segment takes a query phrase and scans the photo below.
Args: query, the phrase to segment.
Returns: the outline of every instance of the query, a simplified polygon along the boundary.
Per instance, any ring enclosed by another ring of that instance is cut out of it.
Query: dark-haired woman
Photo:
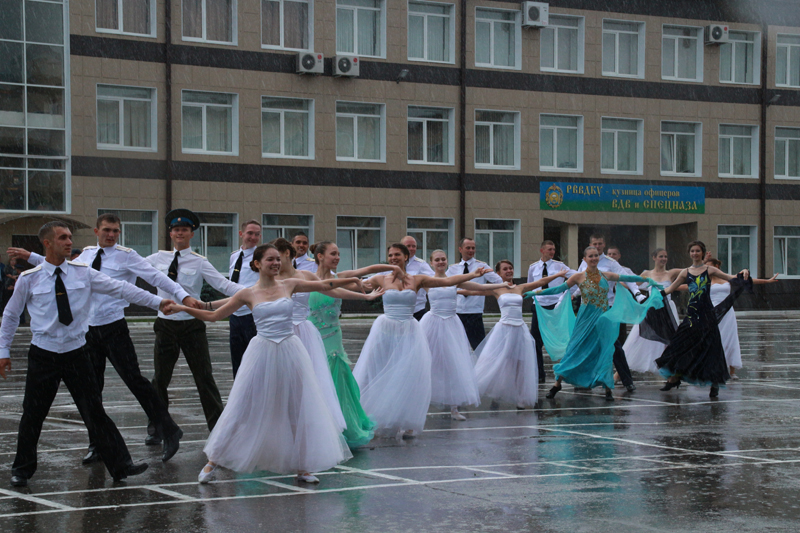
[[[274,246],[267,244],[256,247],[250,267],[259,272],[259,281],[253,286],[239,291],[214,311],[215,302],[208,305],[213,310],[198,310],[179,305],[174,306],[174,311],[184,311],[201,320],[218,321],[230,315],[245,304],[252,310],[258,333],[249,344],[229,395],[227,404],[204,448],[209,461],[197,478],[202,484],[214,479],[217,465],[239,472],[263,470],[279,473],[297,473],[298,481],[319,482],[310,472],[325,470],[353,457],[322,395],[307,352],[302,343],[293,333],[291,295],[295,293],[323,290],[359,283],[357,278],[321,281],[295,279],[277,280],[281,265],[281,255]]]

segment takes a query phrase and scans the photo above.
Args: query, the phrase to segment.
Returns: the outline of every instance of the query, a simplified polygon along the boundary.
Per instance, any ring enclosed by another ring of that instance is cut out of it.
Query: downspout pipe
[[[172,0],[165,0],[165,41],[164,46],[165,68],[165,94],[166,154],[165,177],[165,206],[166,210],[165,214],[172,210],[173,206],[173,145],[172,98],[172,39],[171,24]],[[168,247],[170,246],[169,229],[165,227],[166,237],[166,243]]]
[[[467,66],[467,0],[461,0],[460,12],[460,75],[459,118],[459,177],[458,181],[459,191],[459,239],[466,237],[466,116]]]
[[[766,252],[768,244],[766,238],[766,180],[767,166],[766,162],[767,148],[767,113],[769,105],[769,94],[767,84],[768,64],[767,66],[769,41],[768,32],[768,26],[766,22],[762,22],[761,70],[761,104],[759,152],[759,226],[758,239],[759,243],[758,270],[758,277],[766,279]]]

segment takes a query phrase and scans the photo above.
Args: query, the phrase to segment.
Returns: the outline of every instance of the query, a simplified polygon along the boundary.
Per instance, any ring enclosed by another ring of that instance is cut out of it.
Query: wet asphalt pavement
[[[110,365],[106,371],[105,407],[124,435],[134,460],[150,462],[149,471],[115,484],[101,464],[81,466],[88,435],[63,384],[51,411],[39,443],[39,469],[26,489],[13,489],[9,483],[25,379],[25,354],[30,337],[27,329],[19,330],[12,353],[13,375],[0,385],[0,454],[3,464],[0,477],[0,532],[178,531],[182,532],[317,531],[570,531],[799,531],[800,521],[800,313],[758,313],[738,318],[744,363],[740,379],[721,390],[719,399],[709,400],[707,388],[685,387],[665,393],[657,390],[663,381],[651,375],[636,375],[638,389],[632,395],[617,387],[613,404],[605,401],[601,390],[575,393],[569,385],[552,401],[541,399],[539,409],[519,411],[507,403],[492,409],[489,401],[467,413],[467,422],[451,422],[449,414],[431,408],[423,435],[409,441],[377,440],[339,468],[320,474],[319,486],[299,485],[290,477],[261,472],[243,476],[225,470],[212,485],[199,486],[196,476],[206,460],[201,450],[208,433],[188,366],[181,358],[172,381],[170,411],[185,433],[179,453],[165,465],[160,460],[161,448],[144,446],[146,416]],[[227,323],[208,326],[217,383],[225,400],[232,383],[227,342]],[[152,376],[152,325],[130,323],[144,375]],[[345,321],[346,348],[354,361],[368,332],[370,319]],[[551,385],[552,373],[548,363],[548,384],[541,387],[540,398]]]

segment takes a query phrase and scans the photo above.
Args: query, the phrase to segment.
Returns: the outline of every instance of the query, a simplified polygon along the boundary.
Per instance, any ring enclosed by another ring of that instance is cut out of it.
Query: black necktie
[[[180,255],[180,251],[176,251],[173,260],[170,265],[168,269],[168,277],[173,281],[177,281],[178,273],[178,259]]]
[[[463,274],[468,274],[470,273],[469,268],[469,266],[467,262],[466,263],[465,261],[464,266]]]
[[[59,266],[55,270],[55,274],[56,278],[55,283],[56,300],[59,322],[65,325],[69,325],[73,320],[66,289],[63,281],[60,276],[62,272]]]
[[[543,263],[542,278],[549,276],[546,262]],[[548,287],[549,287],[549,282],[545,285]]]
[[[296,270],[297,266],[297,260],[295,260],[297,259],[293,260],[293,266]]]
[[[102,258],[104,251],[101,247],[97,253],[95,258],[91,265],[93,269],[100,271],[101,270]]]
[[[243,260],[244,254],[243,250],[239,255],[235,264],[233,272],[231,275],[230,281],[235,283],[239,282],[240,275],[240,271],[242,267]]]

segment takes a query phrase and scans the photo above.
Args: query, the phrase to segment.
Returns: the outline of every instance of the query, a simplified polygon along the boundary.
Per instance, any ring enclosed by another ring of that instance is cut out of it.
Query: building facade
[[[74,224],[78,244],[92,244],[91,227],[99,212],[116,211],[123,219],[122,243],[147,254],[167,245],[163,214],[183,206],[201,214],[204,224],[195,236],[195,248],[225,272],[241,221],[261,220],[266,240],[304,230],[312,240],[336,240],[342,253],[342,269],[383,260],[386,245],[410,233],[420,240],[420,257],[440,247],[455,261],[460,237],[473,235],[485,262],[508,258],[523,277],[544,238],[556,241],[560,257],[576,267],[590,233],[598,231],[622,249],[623,263],[638,271],[649,267],[650,250],[662,246],[671,253],[670,267],[687,265],[686,242],[702,239],[730,272],[747,267],[763,277],[779,272],[787,281],[769,290],[771,307],[795,307],[800,279],[800,69],[800,13],[786,0],[728,3],[709,0],[663,2],[559,0],[548,3],[548,23],[528,22],[538,4],[474,0],[439,2],[395,0],[5,0],[10,7],[0,14],[0,245],[36,246],[34,235],[43,222],[56,217]],[[322,57],[322,74],[298,74],[298,59],[310,52],[311,66]],[[336,75],[344,57],[358,76]]]

